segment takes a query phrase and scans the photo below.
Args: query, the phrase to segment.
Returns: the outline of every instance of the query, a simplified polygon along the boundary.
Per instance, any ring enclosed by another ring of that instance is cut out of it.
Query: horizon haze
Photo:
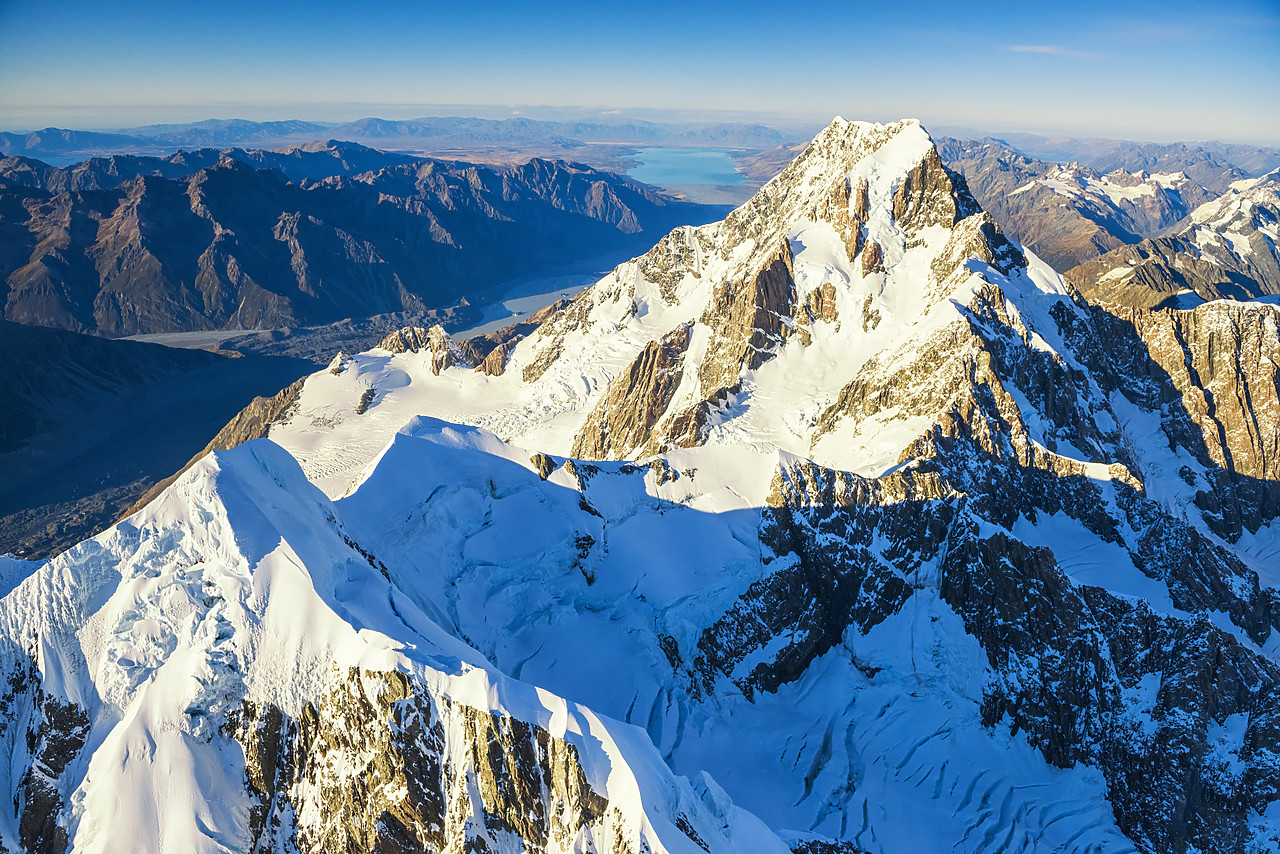
[[[265,9],[234,0],[212,14],[205,8],[162,5],[151,0],[120,6],[56,0],[39,8],[0,2],[0,129],[20,132],[51,126],[91,130],[225,118],[348,121],[367,116],[402,120],[429,115],[599,117],[613,112],[660,121],[720,119],[778,125],[824,124],[836,115],[873,121],[915,116],[929,126],[1157,141],[1212,140],[1280,145],[1280,7],[1269,0],[1233,0],[1209,10],[1192,3],[1079,3],[1067,14],[1000,1],[978,17],[948,4],[927,2],[899,12],[863,3],[814,2],[786,15],[763,3],[679,5],[668,2],[618,10],[565,1],[534,9],[500,1],[472,11],[393,2],[354,14],[336,3],[282,4]]]

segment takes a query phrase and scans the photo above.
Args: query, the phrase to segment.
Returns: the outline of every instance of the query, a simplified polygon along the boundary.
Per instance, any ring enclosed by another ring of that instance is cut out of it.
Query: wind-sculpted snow
[[[7,731],[14,789],[29,828],[61,828],[84,851],[118,841],[103,804],[119,791],[138,814],[188,822],[170,838],[265,849],[608,850],[857,852],[1020,851],[1264,852],[1280,845],[1280,730],[1275,719],[1280,647],[1271,425],[1264,310],[1199,308],[1171,325],[1158,318],[1134,334],[1088,307],[1048,266],[1002,235],[912,121],[883,126],[835,121],[794,163],[722,223],[678,231],[551,314],[537,330],[500,336],[503,369],[494,372],[440,330],[408,330],[307,379],[296,407],[261,440],[196,466],[140,515],[36,571],[4,600],[16,696],[28,715],[61,720],[36,784],[19,782],[32,762],[17,729]],[[161,766],[190,782],[176,814],[147,801]],[[1166,333],[1186,341],[1188,359],[1147,348]],[[93,724],[81,747],[75,716],[69,703]],[[1236,389],[1256,404],[1217,402]]]
[[[382,526],[383,547],[414,570],[415,600],[503,670],[644,726],[676,771],[709,770],[731,795],[776,827],[806,828],[795,847],[844,842],[867,850],[962,849],[1262,851],[1275,841],[1275,736],[1268,724],[1276,675],[1275,477],[1266,309],[1200,308],[1169,330],[1190,355],[1158,345],[1163,316],[1134,318],[1135,332],[1086,304],[1044,263],[1004,237],[912,122],[882,127],[837,121],[758,195],[720,224],[673,232],[647,255],[617,269],[511,348],[502,377],[455,368],[431,374],[428,357],[358,355],[341,378],[313,377],[294,420],[272,429],[319,485],[358,503],[404,494],[385,471],[436,472],[439,485],[417,512],[390,505],[363,518],[407,519]],[[374,468],[370,437],[423,412],[490,430],[511,444],[482,451],[511,462],[510,477],[474,474],[475,461],[387,463],[414,445],[398,437]],[[869,787],[865,757],[889,755],[898,743],[867,728],[860,695],[896,690],[925,699],[917,713],[900,709],[902,732],[939,733]],[[914,789],[928,780],[943,816],[920,829]],[[349,414],[357,383],[389,389],[359,421]],[[995,757],[1015,742],[1030,752],[1010,766]],[[915,675],[931,655],[937,675],[925,688]],[[423,564],[422,542],[441,544],[444,556]],[[903,651],[858,640],[884,636],[906,642]],[[1071,794],[1060,801],[1027,794],[1042,786]],[[649,461],[583,463],[569,454]],[[763,745],[763,756],[742,756],[741,744]]]
[[[950,838],[1041,838],[1046,850],[1069,849],[1073,835],[1106,850],[1121,850],[1101,776],[1050,769],[1029,744],[983,727],[983,685],[990,676],[980,648],[938,596],[936,569],[955,499],[939,499],[937,512],[901,498],[903,488],[846,475],[843,485],[823,485],[809,508],[792,481],[827,477],[826,471],[741,450],[699,449],[672,454],[647,466],[554,459],[545,481],[531,457],[481,432],[421,418],[396,438],[356,490],[337,504],[344,518],[367,520],[355,536],[377,544],[397,586],[506,672],[644,726],[673,769],[692,775],[706,769],[740,803],[776,827],[810,829],[821,838],[854,840],[866,850],[902,850],[913,843],[931,850]],[[830,501],[885,503],[883,531],[856,516],[810,517]],[[1024,788],[1049,785],[1060,790],[1018,800],[1022,818],[996,808]],[[939,537],[934,553],[916,554],[913,541],[919,533]],[[935,824],[914,829],[912,819],[922,797]],[[947,686],[944,698],[933,697],[931,686]]]
[[[332,503],[304,479],[295,461],[272,443],[261,440],[205,458],[141,513],[39,568],[0,604],[8,690],[3,730],[15,809],[0,826],[0,840],[9,850],[76,851],[383,850],[396,845],[422,850],[505,850],[515,843],[533,850],[690,851],[694,835],[710,850],[787,850],[730,806],[708,807],[692,785],[671,775],[642,734],[493,670],[480,654],[439,628],[390,579],[388,567],[356,540]]]

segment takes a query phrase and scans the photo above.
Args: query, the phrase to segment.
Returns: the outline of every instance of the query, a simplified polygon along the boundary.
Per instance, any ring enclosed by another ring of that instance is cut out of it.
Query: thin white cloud
[[[1033,53],[1069,57],[1084,57],[1088,55],[1086,52],[1063,47],[1055,45],[1011,45],[1007,48],[1012,52],[1027,53]]]

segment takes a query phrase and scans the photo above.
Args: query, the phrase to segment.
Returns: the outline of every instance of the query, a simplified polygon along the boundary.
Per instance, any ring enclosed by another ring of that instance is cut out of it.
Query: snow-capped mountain
[[[455,343],[439,329],[407,329],[312,376],[269,437],[205,459],[132,518],[40,567],[2,566],[15,588],[0,603],[10,685],[3,735],[15,810],[0,827],[5,846],[33,849],[628,851],[1266,851],[1280,843],[1279,609],[1275,606],[1280,418],[1276,306],[1216,304],[1130,320],[1089,307],[1045,264],[1004,237],[913,120],[884,126],[836,120],[785,170],[721,223],[675,231],[534,326]]]
[[[1115,250],[1069,271],[1066,276],[1092,300],[1118,305],[1191,307],[1207,300],[1224,299],[1246,300],[1280,294],[1280,169],[1258,178],[1234,182],[1224,196],[1199,206],[1169,234]]]
[[[524,839],[538,850],[691,851],[694,836],[721,850],[786,851],[769,832],[729,804],[711,782],[674,779],[640,731],[611,722],[537,687],[506,678],[388,584],[388,569],[356,543],[333,507],[280,448],[260,440],[200,462],[144,511],[38,569],[7,595],[0,610],[5,640],[4,742],[16,810],[0,826],[8,850],[147,851],[511,850],[512,839]]]
[[[1153,236],[1185,217],[1192,209],[1218,196],[1180,171],[1115,170],[1104,173],[1078,163],[1047,163],[1028,156],[996,140],[945,140],[940,149],[944,162],[964,175],[975,197],[1008,233],[1059,270],[1066,270],[1110,250]]]
[[[1113,218],[1132,227],[1133,232],[1141,234],[1157,231],[1178,220],[1194,207],[1198,201],[1211,199],[1213,194],[1196,184],[1183,172],[1160,172],[1151,174],[1144,171],[1128,172],[1119,169],[1103,175],[1078,163],[1059,164],[1036,182],[1062,196],[1080,201],[1098,211],[1103,218]],[[1024,185],[1016,192],[1030,190],[1030,186]]]

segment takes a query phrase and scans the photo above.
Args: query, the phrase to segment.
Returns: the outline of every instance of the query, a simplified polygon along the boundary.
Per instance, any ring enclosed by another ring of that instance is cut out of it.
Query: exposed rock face
[[[457,344],[468,361],[477,365],[476,369],[490,376],[499,376],[504,373],[508,357],[515,345],[548,318],[568,305],[570,300],[562,299],[530,315],[527,320],[522,320],[494,332],[472,337]]]
[[[947,464],[972,457],[954,445],[931,465],[872,481],[801,462],[781,467],[760,529],[767,573],[699,638],[694,694],[712,692],[717,678],[730,677],[748,696],[801,678],[807,668],[852,629],[863,634],[900,611],[921,583],[934,586],[985,650],[995,676],[984,691],[983,722],[1023,732],[1049,762],[1062,768],[1084,763],[1101,768],[1107,776],[1119,825],[1146,850],[1175,851],[1187,842],[1207,850],[1251,851],[1256,842],[1248,829],[1249,816],[1280,795],[1274,772],[1280,753],[1271,698],[1280,683],[1280,668],[1205,621],[1172,620],[1096,587],[1076,587],[1058,567],[1050,549],[1029,547],[1005,533],[981,534],[996,505],[966,499]],[[1216,728],[1234,716],[1249,722],[1244,765],[1219,764],[1213,753]],[[1135,718],[1135,694],[1150,704],[1151,724]],[[878,661],[869,657],[853,664],[874,674]],[[738,666],[747,657],[759,662],[748,670]],[[1219,602],[1232,594],[1220,591],[1210,598]],[[1143,568],[1158,577],[1166,568]],[[756,650],[771,650],[763,662]]]
[[[899,524],[893,535],[900,538],[889,562],[868,549],[875,529],[856,510],[888,485],[845,474],[833,475],[806,463],[778,469],[759,529],[766,577],[752,585],[719,619],[700,634],[694,668],[700,679],[694,688],[711,694],[718,676],[730,677],[749,699],[758,690],[770,692],[799,678],[817,658],[834,648],[851,627],[863,633],[897,612],[910,596],[909,574],[930,558],[945,539],[947,518],[937,519],[929,509],[910,502],[896,504],[890,513]],[[742,660],[784,634],[790,642],[770,658],[741,673]]]
[[[446,333],[441,325],[437,324],[428,330],[420,327],[407,327],[390,334],[379,344],[379,348],[392,353],[417,353],[423,350],[431,354],[430,368],[434,375],[438,375],[447,368],[457,366],[468,368],[474,367],[461,347]]]
[[[588,840],[600,850],[639,852],[640,841],[629,836],[608,802],[588,783],[574,747],[537,726],[433,698],[425,687],[401,672],[379,673],[353,670],[337,675],[318,705],[307,705],[299,719],[291,719],[278,708],[248,705],[228,723],[229,734],[245,746],[246,774],[254,802],[250,814],[251,850],[275,850],[296,845],[299,850],[365,852],[443,850],[496,851],[518,839],[529,852],[561,851]]]
[[[583,459],[602,459],[628,455],[633,449],[645,445],[654,426],[670,404],[680,381],[684,357],[690,341],[690,327],[684,324],[659,340],[648,343],[635,360],[612,384],[582,428],[574,442],[572,455]]]
[[[703,349],[704,356],[692,378],[702,399],[671,414],[659,429],[648,432],[642,453],[656,453],[671,447],[691,447],[703,443],[709,412],[727,402],[740,388],[740,377],[767,361],[791,329],[789,320],[795,310],[797,295],[791,268],[791,251],[788,243],[783,243],[778,250],[766,259],[762,268],[747,281],[719,285],[697,323],[706,328],[709,339]],[[672,385],[667,396],[667,404],[673,399],[676,386]],[[616,458],[621,448],[614,447],[608,456]]]
[[[559,466],[555,459],[546,454],[538,453],[530,459],[542,480],[546,480]]]
[[[707,208],[670,199],[618,176],[559,161],[535,160],[506,170],[386,154],[355,146],[289,152],[202,151],[166,158],[132,158],[111,166],[102,162],[63,171],[18,158],[0,159],[0,232],[6,235],[0,257],[7,320],[115,335],[209,329],[256,329],[320,324],[390,312],[415,312],[452,303],[467,292],[578,259],[643,248],[642,230],[658,233],[677,224],[710,218]]]
[[[663,238],[651,249],[637,260],[637,272],[647,280],[657,285],[663,299],[668,302],[674,302],[678,299],[677,288],[686,273],[700,274],[705,256],[712,251],[713,245],[708,235],[701,230],[685,227],[671,232]]]
[[[23,851],[60,854],[68,849],[69,837],[60,816],[66,805],[59,781],[68,766],[75,762],[89,735],[90,722],[83,708],[45,693],[41,686],[41,675],[35,661],[19,652],[6,673],[4,690],[0,698],[0,741],[20,750],[21,758],[15,756],[16,766],[11,769],[12,781],[18,785],[13,790],[13,812],[9,814],[16,823],[16,835]]]
[[[937,149],[931,149],[922,160],[908,171],[898,185],[893,200],[893,220],[910,236],[929,225],[948,227],[977,212],[979,208],[960,178],[945,167]]]
[[[1082,761],[1100,766],[1108,775],[1118,820],[1130,836],[1159,851],[1177,849],[1179,836],[1216,850],[1248,850],[1247,815],[1275,796],[1270,770],[1280,749],[1271,727],[1270,701],[1280,670],[1204,622],[1180,623],[1092,587],[1077,588],[1067,580],[1048,549],[1030,548],[1002,533],[983,538],[971,505],[939,479],[898,476],[871,482],[804,464],[781,470],[771,503],[779,508],[762,521],[762,542],[784,544],[775,553],[796,560],[809,579],[827,572],[856,570],[850,585],[870,599],[863,607],[837,611],[863,632],[896,612],[909,595],[909,582],[935,578],[941,596],[964,618],[967,630],[980,640],[997,675],[983,701],[983,718],[990,724],[1006,719],[1041,749],[1047,760],[1064,768]],[[1253,736],[1255,771],[1267,776],[1262,799],[1240,804],[1235,793],[1252,778],[1202,764],[1211,728],[1233,714],[1259,721]],[[1159,676],[1154,733],[1130,721],[1126,696],[1153,673]],[[761,613],[785,610],[760,600],[753,587],[715,630],[734,638]],[[794,659],[809,652],[803,642],[786,647],[769,665],[753,671],[793,680],[804,670]],[[813,544],[834,541],[854,552],[812,552]],[[788,526],[804,536],[778,540],[773,533]],[[854,546],[887,540],[879,555]],[[769,577],[769,584],[785,585],[789,568]],[[1189,789],[1191,800],[1167,799],[1167,793]],[[764,644],[746,639],[746,649]]]
[[[869,182],[864,176],[858,181],[851,209],[855,218],[860,222],[865,222],[869,215]]]
[[[1094,587],[1073,587],[1055,565],[1050,551],[1029,549],[1001,535],[978,539],[974,526],[967,536],[955,537],[941,570],[941,595],[964,617],[968,630],[982,641],[993,666],[1003,677],[989,688],[983,714],[992,724],[1007,716],[1053,764],[1094,763],[1106,772],[1119,824],[1134,841],[1154,851],[1180,850],[1187,843],[1206,850],[1245,851],[1258,844],[1247,829],[1249,818],[1276,795],[1272,779],[1280,745],[1274,736],[1272,696],[1280,679],[1280,669],[1205,622],[1172,621]],[[1212,729],[1234,715],[1246,717],[1257,726],[1246,735],[1252,770],[1222,766],[1212,756]],[[1154,726],[1129,719],[1133,694],[1141,690],[1140,683],[1158,684],[1151,715]],[[1261,775],[1268,783],[1245,796]],[[1033,669],[1019,666],[1035,660]]]
[[[1065,276],[1091,300],[1105,304],[1143,308],[1167,307],[1189,308],[1205,300],[1248,299],[1280,293],[1280,173],[1273,172],[1258,179],[1235,182],[1224,196],[1196,208],[1190,217],[1172,234],[1145,240],[1134,246],[1123,247],[1069,270]]]
[[[379,347],[392,353],[417,352],[421,350],[430,348],[429,337],[429,330],[418,327],[405,327],[390,334],[380,342]]]
[[[1038,473],[1008,455],[1011,441],[995,410],[968,414],[964,423],[989,423],[991,434],[955,426],[914,464],[875,479],[783,457],[749,552],[761,554],[741,588],[714,608],[657,602],[634,623],[607,607],[610,591],[578,613],[571,593],[547,605],[549,616],[588,631],[595,608],[626,637],[643,636],[656,663],[645,671],[670,677],[648,721],[650,736],[681,758],[681,739],[695,739],[707,719],[732,727],[753,745],[761,735],[748,721],[793,706],[832,674],[833,661],[857,674],[853,698],[837,691],[839,709],[852,701],[859,710],[834,725],[824,705],[814,745],[796,753],[797,783],[829,805],[844,803],[846,774],[868,775],[858,755],[875,755],[878,743],[860,727],[875,727],[877,706],[861,706],[863,690],[930,698],[941,691],[955,707],[934,733],[960,734],[967,713],[976,732],[1015,733],[1053,767],[1098,769],[1110,794],[1108,812],[1140,850],[1265,851],[1270,839],[1249,823],[1279,796],[1280,739],[1272,702],[1280,669],[1252,644],[1275,628],[1255,621],[1268,607],[1230,615],[1255,641],[1241,641],[1203,616],[1171,616],[1141,601],[1073,580],[1050,548],[1029,544],[1019,516],[1079,518],[1081,539],[1092,529],[1140,562],[1135,570],[1165,584],[1182,609],[1241,602],[1238,587],[1251,573],[1193,530],[1171,519],[1134,489],[1114,506],[1085,475]],[[606,579],[627,588],[653,569],[627,547],[629,521],[648,513],[673,517],[671,530],[690,530],[692,511],[636,491],[636,478],[697,493],[699,473],[687,470],[672,481],[666,461],[661,468],[567,462],[562,476],[549,458],[533,461],[535,471],[481,469],[458,497],[486,518],[502,518],[516,506],[564,504],[565,512],[548,517],[549,542],[562,542],[567,529],[588,543],[582,555],[553,557],[534,546],[536,564],[510,566],[482,584],[516,585],[509,601],[481,617],[463,618],[459,630],[501,652],[503,641],[483,625],[525,613],[527,596],[568,581],[580,563],[589,567],[596,586]],[[972,662],[934,676],[928,661],[951,661],[967,636],[982,656],[983,675],[973,683]],[[1033,845],[1040,826],[1009,811],[985,828]],[[910,766],[910,775],[950,780],[940,765],[959,759],[945,750]],[[883,649],[885,632],[894,648],[920,622],[925,636],[912,636],[912,673],[897,672],[908,652]],[[961,636],[936,635],[934,648],[921,642],[947,613],[964,626]],[[973,696],[946,694],[939,678],[978,686]],[[848,761],[828,751],[847,738]],[[546,473],[571,490],[561,499]],[[389,542],[400,541],[407,524],[390,533]],[[909,754],[929,742],[922,730]],[[408,518],[432,511],[419,504]],[[551,628],[533,642],[551,642]],[[1050,850],[1072,850],[1059,839]]]
[[[1200,258],[1194,247],[1179,238],[1159,238],[1144,241],[1134,246],[1121,247],[1068,270],[1066,277],[1092,300],[1100,303],[1149,309],[1160,307],[1190,307],[1185,300],[1233,298],[1246,298],[1250,296],[1248,284],[1220,265]]]
[[[868,241],[863,252],[861,269],[864,277],[874,273],[884,273],[883,258],[883,253],[879,244],[873,241]]]
[[[1102,172],[1077,163],[1063,165],[1048,163],[1031,158],[996,140],[946,140],[940,147],[942,159],[964,175],[977,200],[1011,237],[1030,248],[1061,272],[1102,254],[1153,235],[1177,222],[1199,205],[1214,198],[1218,191],[1209,190],[1181,170],[1192,167],[1187,163],[1169,162],[1160,168],[1148,167],[1148,171],[1124,171],[1111,166]]]
[[[509,345],[501,344],[494,347],[481,361],[476,369],[490,376],[499,376],[504,373],[509,352]]]
[[[870,152],[892,139],[900,125],[852,136],[830,133],[821,134],[798,160],[720,225],[673,231],[646,255],[614,272],[615,282],[599,286],[550,318],[534,337],[533,357],[523,360],[523,379],[539,383],[560,357],[568,337],[581,332],[610,305],[624,306],[634,316],[652,301],[677,307],[691,289],[707,295],[696,316],[682,319],[691,325],[691,341],[682,376],[640,450],[645,454],[702,444],[716,412],[731,408],[745,378],[769,361],[791,335],[811,341],[810,323],[835,323],[840,314],[834,285],[824,284],[802,299],[797,285],[791,221],[805,215],[830,224],[850,265],[865,278],[886,273],[885,251],[875,237],[886,227],[909,240],[928,229],[951,228],[979,210],[960,177],[945,167],[934,148],[925,149],[885,200],[889,220],[874,222],[869,175],[848,172]],[[985,233],[969,243],[978,244],[989,232],[991,261],[1018,254],[989,224]],[[623,446],[580,441],[571,451],[588,456],[625,454]],[[874,329],[882,314],[872,294],[856,310],[865,329]],[[609,418],[593,415],[589,433]],[[626,373],[609,380],[622,383]],[[625,415],[613,419],[627,421],[635,416]]]
[[[848,258],[852,262],[856,257],[861,247],[862,231],[866,214],[866,180],[859,182],[859,196],[851,203],[851,182],[847,180],[837,184],[829,195],[825,209],[815,212],[815,217],[829,221],[840,236]]]
[[[743,371],[757,368],[769,358],[771,350],[779,344],[786,326],[784,319],[792,315],[796,299],[795,285],[792,273],[792,256],[789,244],[783,244],[765,263],[760,271],[740,285],[724,284],[717,290],[700,320],[709,330],[708,356],[697,369],[700,387],[705,390],[723,389],[735,383]]]
[[[547,334],[538,336],[543,342],[536,357],[522,368],[522,378],[527,382],[537,382],[560,355],[565,331],[583,324],[593,305],[592,295],[589,290],[583,290],[568,303],[552,313],[538,330],[541,334],[545,329]]]
[[[1027,266],[1025,255],[1005,237],[1001,230],[986,212],[979,212],[958,224],[944,249],[932,263],[930,269],[934,281],[940,286],[972,259],[978,259],[998,271],[1007,275]]]
[[[804,303],[805,312],[803,316],[796,319],[798,323],[807,324],[820,321],[830,323],[838,322],[839,316],[834,285],[827,283],[820,288],[816,288],[806,295]]]
[[[1273,306],[1244,305],[1223,300],[1192,311],[1167,310],[1155,312],[1121,308],[1095,312],[1109,353],[1115,361],[1116,381],[1130,399],[1159,414],[1160,437],[1169,447],[1185,449],[1204,467],[1203,474],[1191,474],[1187,485],[1204,520],[1214,532],[1232,542],[1280,515],[1280,405],[1278,375],[1280,344],[1276,334],[1280,310]]]

